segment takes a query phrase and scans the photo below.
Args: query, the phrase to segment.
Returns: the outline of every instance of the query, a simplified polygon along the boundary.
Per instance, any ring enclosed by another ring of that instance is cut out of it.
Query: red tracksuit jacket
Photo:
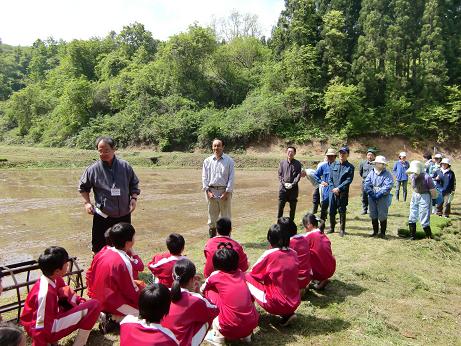
[[[179,344],[172,331],[156,323],[148,323],[145,321],[131,315],[127,315],[120,323],[120,346],[177,346]]]
[[[335,258],[332,253],[331,243],[328,237],[317,229],[306,234],[305,236],[308,241],[311,255],[311,259],[313,275],[312,279],[321,281],[330,278],[334,274],[336,267],[336,262]]]
[[[312,272],[310,254],[309,243],[303,234],[297,234],[290,238],[290,248],[296,251],[298,257],[299,267],[299,273],[298,277],[299,289],[305,289],[311,280],[312,276]]]
[[[168,252],[158,254],[154,256],[151,262],[149,262],[148,267],[151,271],[155,278],[155,282],[160,283],[171,289],[173,282],[172,274],[173,268],[176,262],[180,259],[185,258],[185,256],[177,256],[173,255]]]

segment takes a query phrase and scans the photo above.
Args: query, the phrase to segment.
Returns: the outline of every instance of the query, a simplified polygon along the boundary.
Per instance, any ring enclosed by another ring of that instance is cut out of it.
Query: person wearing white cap
[[[385,238],[387,226],[388,209],[390,205],[389,200],[391,197],[390,193],[392,189],[394,181],[392,174],[386,169],[387,161],[385,157],[378,155],[373,162],[374,167],[368,174],[364,182],[364,189],[368,196],[369,214],[372,221],[373,232],[370,236],[374,237],[378,235],[378,231],[380,230],[379,237]]]
[[[437,214],[445,217],[449,217],[451,210],[451,203],[456,187],[456,180],[455,173],[451,169],[451,163],[448,158],[444,158],[441,162],[441,168],[434,174],[433,178],[436,182],[437,188],[443,196],[443,202],[437,205]]]
[[[320,219],[326,221],[327,216],[328,212],[329,202],[329,196],[330,188],[328,182],[329,181],[330,167],[335,161],[337,156],[336,150],[332,148],[328,148],[325,154],[326,158],[326,162],[324,162],[320,165],[318,167],[315,173],[316,176],[320,182],[319,186],[320,192],[320,204],[321,208]]]
[[[409,164],[405,157],[407,157],[406,152],[400,152],[399,156],[399,160],[394,164],[393,171],[394,175],[396,179],[396,196],[397,202],[399,199],[400,186],[402,186],[403,194],[403,200],[406,201],[407,195],[407,188],[408,176],[406,172],[409,168]]]
[[[427,167],[426,171],[429,175],[433,176],[438,169],[440,169],[441,166],[440,165],[443,157],[442,154],[438,153],[436,154],[435,154],[432,160],[430,165]]]
[[[412,240],[416,240],[416,223],[419,219],[427,238],[432,238],[432,234],[430,225],[431,203],[432,198],[436,198],[437,194],[432,178],[425,172],[425,168],[422,162],[416,160],[411,162],[407,174],[411,174],[411,181],[413,192],[410,204],[409,226],[410,234]]]

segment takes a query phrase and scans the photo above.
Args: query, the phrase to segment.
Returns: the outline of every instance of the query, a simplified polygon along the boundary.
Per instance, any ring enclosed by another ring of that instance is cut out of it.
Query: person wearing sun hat
[[[437,193],[432,178],[426,173],[424,164],[419,161],[415,160],[410,162],[410,166],[406,173],[410,175],[413,192],[410,204],[409,225],[410,236],[412,240],[416,240],[416,222],[419,221],[425,233],[427,238],[432,238],[432,234],[430,225],[431,205],[432,199],[437,197]]]
[[[451,161],[447,158],[443,158],[441,161],[441,166],[439,170],[437,170],[433,176],[433,178],[436,182],[437,189],[439,190],[443,197],[443,202],[437,205],[437,214],[445,217],[449,217],[451,210],[451,203],[456,187],[456,180],[455,173],[451,169]]]
[[[407,188],[408,176],[406,172],[409,168],[409,164],[406,158],[407,156],[406,152],[400,152],[399,156],[399,160],[394,164],[393,171],[394,175],[396,179],[396,196],[397,202],[399,199],[400,186],[402,186],[403,194],[403,200],[406,201],[407,195]]]
[[[330,189],[328,184],[331,165],[335,162],[337,155],[337,151],[332,148],[328,148],[325,154],[326,161],[319,165],[315,172],[316,178],[320,181],[319,185],[320,195],[320,203],[321,209],[320,218],[325,222],[327,217],[329,204],[329,195]]]
[[[349,149],[346,145],[339,149],[339,159],[330,165],[329,186],[330,190],[329,197],[330,230],[327,233],[334,233],[336,221],[335,219],[337,211],[339,212],[340,218],[340,230],[339,234],[342,238],[345,234],[346,215],[349,193],[349,188],[353,180],[355,167],[348,161]]]
[[[364,183],[367,176],[369,172],[373,170],[374,167],[372,163],[375,159],[376,157],[376,149],[371,147],[367,149],[367,151],[366,160],[363,160],[360,164],[359,169],[359,173],[362,178],[362,215],[363,215],[367,214],[368,208],[368,196],[364,189]]]
[[[388,163],[385,157],[378,155],[373,162],[372,160],[373,169],[368,173],[363,185],[368,198],[369,210],[369,214],[372,222],[373,230],[372,237],[377,236],[380,229],[380,237],[385,238],[387,226],[388,209],[390,205],[389,200],[391,197],[390,193],[392,189],[394,180],[392,175],[386,168]]]

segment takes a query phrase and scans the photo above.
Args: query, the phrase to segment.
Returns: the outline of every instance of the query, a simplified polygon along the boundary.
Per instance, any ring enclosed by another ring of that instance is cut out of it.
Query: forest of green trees
[[[91,148],[97,135],[111,134],[121,146],[136,145],[153,145],[162,150],[188,150],[206,145],[216,136],[235,147],[243,147],[251,142],[276,137],[297,143],[313,140],[344,140],[365,135],[406,136],[412,140],[428,139],[436,142],[459,141],[461,120],[461,0],[285,0],[285,7],[274,26],[270,38],[261,37],[256,30],[250,30],[244,25],[223,37],[215,27],[202,27],[193,23],[186,32],[172,36],[166,41],[160,41],[140,23],[129,24],[120,33],[112,32],[105,37],[67,42],[52,39],[36,40],[32,47],[15,47],[0,43],[0,142]],[[256,18],[234,14],[233,19],[241,23]]]

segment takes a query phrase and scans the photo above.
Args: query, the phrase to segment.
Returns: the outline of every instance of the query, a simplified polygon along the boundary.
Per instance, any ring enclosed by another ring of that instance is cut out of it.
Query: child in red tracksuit
[[[206,263],[204,269],[204,275],[206,279],[214,270],[213,263],[213,256],[216,251],[219,244],[224,242],[231,244],[232,248],[238,253],[239,257],[239,263],[238,267],[242,272],[246,272],[249,266],[248,259],[241,245],[236,241],[232,239],[230,235],[232,230],[231,219],[224,217],[219,219],[216,223],[216,230],[218,235],[208,240],[205,246],[204,253],[206,259]]]
[[[289,248],[289,237],[287,233],[283,231],[279,225],[276,224],[271,226],[267,234],[267,238],[272,248],[264,252],[254,265],[250,272],[246,276],[247,284],[253,297],[263,309],[272,314],[282,316],[281,325],[286,326],[296,318],[295,312],[301,301],[300,294],[299,285],[292,284],[298,282],[299,265],[296,251]]]
[[[238,267],[239,260],[237,252],[223,242],[213,256],[213,263],[215,270],[206,280],[201,289],[204,295],[219,308],[219,316],[213,320],[213,329],[207,335],[205,339],[213,344],[224,344],[225,339],[236,340],[241,339],[246,342],[250,342],[252,333],[258,324],[259,317],[245,282],[245,274]]]
[[[67,273],[69,257],[67,251],[61,247],[52,246],[46,249],[37,261],[43,274],[34,285],[27,297],[21,316],[20,321],[31,338],[34,346],[43,346],[54,343],[78,329],[79,331],[74,342],[74,346],[85,345],[91,330],[99,317],[101,306],[98,300],[86,300],[78,296],[70,287],[66,285],[62,277]]]
[[[319,282],[313,287],[317,290],[321,290],[325,288],[336,269],[336,260],[332,253],[331,244],[330,240],[324,233],[324,220],[318,220],[314,214],[306,214],[303,218],[303,224],[306,231],[305,237],[308,242],[311,255],[312,269],[313,272],[312,279]]]
[[[143,289],[139,297],[138,306],[139,304],[139,317],[128,315],[120,322],[120,346],[150,346],[154,345],[169,346],[175,346],[180,345],[172,331],[162,326],[160,322],[169,311],[171,301],[170,292],[166,286],[155,283]]]
[[[297,234],[297,227],[295,223],[288,217],[282,217],[278,219],[278,223],[282,228],[285,227],[287,233],[290,238],[290,248],[296,251],[298,258],[299,265],[299,269],[298,282],[300,290],[304,290],[309,284],[311,280],[312,276],[312,269],[311,264],[309,244],[307,240],[303,234]]]
[[[199,294],[199,283],[196,274],[196,267],[189,259],[185,258],[177,261],[173,269],[173,273],[174,281],[171,290],[171,297],[172,301],[168,315],[163,319],[161,324],[172,331],[178,340],[181,346],[185,346],[189,345],[196,346],[200,345],[212,323],[213,319],[218,315],[218,307]]]
[[[98,299],[102,305],[102,311],[110,315],[115,321],[119,321],[125,316],[129,314],[138,315],[138,300],[140,292],[140,288],[134,278],[134,271],[130,256],[128,254],[134,244],[135,229],[131,224],[125,223],[119,223],[110,228],[110,238],[114,246],[108,247],[100,257],[93,263],[91,284],[88,290],[92,293],[92,297]],[[108,331],[111,322],[110,318],[104,318],[100,326],[101,329],[104,333]],[[107,327],[106,322],[109,324]]]
[[[154,278],[154,282],[161,283],[171,289],[173,283],[172,272],[174,266],[177,261],[185,257],[181,255],[184,250],[185,245],[185,241],[183,237],[179,234],[173,233],[168,236],[166,240],[166,245],[169,252],[166,252],[154,255],[152,261],[148,263],[148,267],[152,273]]]

